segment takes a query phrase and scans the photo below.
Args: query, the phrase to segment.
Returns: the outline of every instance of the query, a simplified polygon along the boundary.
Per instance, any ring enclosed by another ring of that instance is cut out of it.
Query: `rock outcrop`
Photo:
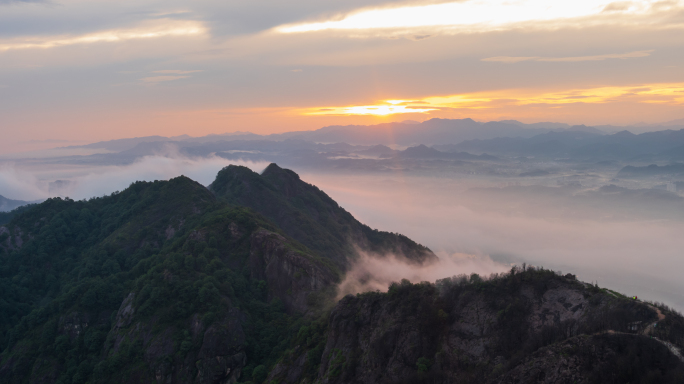
[[[236,383],[246,362],[245,345],[245,335],[242,324],[246,321],[244,313],[235,308],[230,308],[225,316],[206,327],[197,315],[193,316],[187,324],[182,324],[180,330],[175,327],[167,327],[160,331],[154,329],[155,318],[133,321],[133,304],[134,295],[130,294],[122,303],[114,322],[114,326],[107,337],[113,347],[107,353],[110,358],[122,353],[127,348],[136,348],[144,363],[142,369],[133,370],[122,377],[128,382],[151,382],[174,384],[188,383],[207,384],[231,384]],[[184,333],[188,336],[179,344],[176,335]]]
[[[266,281],[268,285],[270,299],[276,297],[283,301],[289,311],[304,313],[321,304],[324,299],[330,299],[333,295],[334,285],[339,279],[332,271],[331,266],[324,265],[324,261],[304,252],[303,250],[297,249],[282,236],[263,229],[254,232],[251,237],[250,268],[253,278]]]
[[[270,219],[288,236],[303,244],[318,255],[333,262],[340,270],[345,270],[355,258],[359,256],[359,250],[379,256],[391,254],[417,264],[436,261],[437,257],[431,250],[402,235],[375,230],[361,223],[326,194],[316,187],[303,181],[296,173],[272,163],[260,175],[245,167],[231,165],[220,171],[216,179],[209,187],[218,197],[230,203],[248,207]]]
[[[650,381],[656,383],[675,380],[684,381],[684,370],[677,358],[662,344],[652,339],[637,335],[609,333],[594,335],[573,337],[561,343],[554,344],[540,349],[524,359],[501,377],[491,381],[492,384],[538,383],[542,384],[561,383],[605,383],[614,382],[619,383],[628,382],[633,370],[639,370],[646,366],[656,368],[642,374],[649,377]]]
[[[469,283],[444,281],[437,285],[404,283],[391,286],[388,293],[369,293],[344,297],[330,313],[325,344],[315,375],[306,374],[313,367],[307,362],[312,350],[300,349],[274,368],[269,378],[282,383],[318,382],[325,383],[473,383],[496,382],[509,383],[550,382],[559,383],[590,382],[597,372],[585,366],[591,362],[605,364],[596,371],[605,372],[624,358],[625,348],[615,346],[611,338],[597,335],[609,329],[619,329],[625,344],[635,340],[644,348],[640,353],[647,353],[654,344],[660,344],[659,353],[669,352],[665,346],[655,341],[649,343],[636,331],[627,335],[630,323],[655,319],[655,312],[646,305],[619,299],[600,290],[548,271],[529,271],[495,278],[489,281],[473,280]],[[582,350],[581,356],[567,360],[564,348],[547,346],[563,341]],[[674,359],[667,360],[671,370],[684,369],[677,357],[670,353]]]

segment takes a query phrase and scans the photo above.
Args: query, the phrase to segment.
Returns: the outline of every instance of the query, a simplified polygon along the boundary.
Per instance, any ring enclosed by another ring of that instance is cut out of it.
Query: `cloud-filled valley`
[[[311,133],[269,137],[243,134],[203,138],[147,138],[94,144],[61,150],[67,156],[12,160],[3,164],[0,174],[0,196],[29,201],[58,195],[82,200],[122,190],[136,180],[165,180],[183,174],[206,186],[212,182],[219,170],[229,164],[245,165],[260,173],[271,161],[298,172],[304,181],[316,185],[362,222],[378,229],[401,233],[433,249],[442,259],[440,265],[418,269],[399,263],[369,259],[359,264],[352,274],[375,277],[359,285],[344,283],[349,291],[374,290],[405,277],[413,281],[431,280],[474,271],[485,275],[525,263],[577,274],[581,279],[609,285],[628,294],[635,294],[684,308],[678,252],[684,245],[677,234],[684,228],[684,199],[681,195],[678,166],[646,167],[652,161],[662,165],[677,160],[679,140],[678,131],[638,135],[604,134],[592,127],[518,126],[522,139],[487,139],[498,132],[495,124],[479,130],[466,121],[459,137],[467,139],[477,132],[483,139],[465,140],[459,144],[409,147],[338,144],[315,144],[302,138],[336,138],[369,143],[387,136],[410,143],[412,123],[396,127],[394,135],[383,134],[363,139],[362,128],[332,128]],[[626,145],[636,146],[641,140],[649,140],[649,149],[636,161]],[[616,139],[624,149],[607,152],[601,148],[614,148]],[[568,158],[559,160],[559,139]],[[73,156],[71,152],[87,150],[95,154]],[[422,137],[427,140],[431,137],[425,129]]]
[[[0,382],[16,383],[328,384],[635,383],[684,383],[684,140],[684,0],[192,0],[0,0]]]

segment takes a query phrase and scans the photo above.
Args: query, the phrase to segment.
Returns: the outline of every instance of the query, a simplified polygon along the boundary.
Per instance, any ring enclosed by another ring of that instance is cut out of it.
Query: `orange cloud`
[[[397,114],[418,113],[423,113],[436,110],[438,108],[422,108],[414,106],[398,105],[401,100],[388,100],[389,105],[374,105],[358,106],[336,107],[327,107],[306,109],[302,111],[302,114],[307,115],[372,115],[381,116]]]
[[[501,56],[482,59],[481,61],[511,63],[515,63],[525,61],[558,62],[571,62],[594,61],[601,61],[609,59],[618,59],[637,58],[650,56],[650,54],[654,50],[645,50],[643,51],[638,51],[620,54],[608,54],[588,56],[568,57],[515,57]]]
[[[489,91],[443,96],[424,97],[417,101],[395,100],[385,100],[375,105],[349,106],[340,107],[330,106],[305,109],[300,111],[302,115],[376,115],[380,116],[396,114],[417,113],[425,113],[433,111],[446,111],[456,109],[466,109],[471,110],[511,108],[525,106],[545,106],[549,108],[566,105],[579,104],[604,104],[628,102],[634,103],[678,105],[684,105],[684,83],[667,83],[665,84],[655,84],[602,87],[551,91],[541,90],[519,89]]]

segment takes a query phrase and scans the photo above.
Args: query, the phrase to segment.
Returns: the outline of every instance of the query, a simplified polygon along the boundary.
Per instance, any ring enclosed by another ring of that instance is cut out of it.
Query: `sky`
[[[315,129],[328,125],[369,124],[392,121],[469,117],[479,121],[515,119],[525,122],[553,121],[585,125],[655,123],[684,118],[684,0],[605,1],[601,0],[529,0],[391,1],[247,0],[213,1],[0,0],[0,153],[4,153],[128,137],[154,135],[173,136],[248,131],[262,134]]]

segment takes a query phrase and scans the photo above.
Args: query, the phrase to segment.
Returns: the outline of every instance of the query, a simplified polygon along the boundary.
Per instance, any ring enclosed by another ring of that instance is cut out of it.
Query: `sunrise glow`
[[[366,105],[364,106],[332,107],[328,108],[318,108],[304,111],[303,115],[370,115],[383,116],[396,114],[419,113],[424,113],[435,110],[437,108],[420,108],[401,105]]]
[[[471,110],[494,109],[530,105],[546,106],[552,108],[559,105],[582,104],[606,104],[623,102],[648,103],[675,105],[684,105],[684,83],[670,83],[666,84],[647,84],[617,87],[604,87],[550,91],[539,90],[535,93],[528,90],[515,89],[441,96],[420,97],[420,101],[394,100],[386,100],[382,102],[392,105],[374,105],[314,108],[303,111],[302,115],[376,115],[380,116],[396,114],[415,113],[426,113],[432,111],[448,111],[452,109],[467,109]]]
[[[389,29],[404,28],[438,27],[465,27],[474,31],[495,30],[507,26],[531,22],[551,22],[571,19],[595,17],[605,19],[601,22],[612,22],[615,15],[634,17],[648,15],[679,6],[680,1],[669,1],[647,0],[624,2],[584,0],[560,0],[556,1],[536,0],[471,0],[449,3],[362,10],[348,15],[342,19],[286,25],[277,28],[276,31],[282,33],[296,33],[335,30]]]

